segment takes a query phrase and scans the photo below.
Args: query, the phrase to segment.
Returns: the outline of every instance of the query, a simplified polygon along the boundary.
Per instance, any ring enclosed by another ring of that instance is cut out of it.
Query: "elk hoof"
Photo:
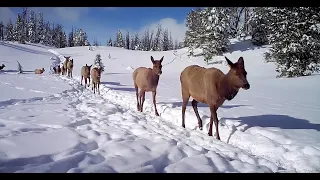
[[[185,125],[183,123],[182,127],[185,128]]]
[[[203,128],[201,127],[198,128],[201,130],[203,130]]]
[[[208,135],[211,136],[212,136],[212,132],[209,132]]]
[[[158,112],[156,112],[155,115],[158,116],[159,116]]]

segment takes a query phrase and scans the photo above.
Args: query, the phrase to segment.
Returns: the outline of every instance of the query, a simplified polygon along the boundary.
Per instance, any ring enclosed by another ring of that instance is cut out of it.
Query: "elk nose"
[[[250,84],[248,83],[244,85],[244,89],[248,90],[249,88],[250,90]]]
[[[162,71],[159,71],[159,75],[163,74],[162,73]]]

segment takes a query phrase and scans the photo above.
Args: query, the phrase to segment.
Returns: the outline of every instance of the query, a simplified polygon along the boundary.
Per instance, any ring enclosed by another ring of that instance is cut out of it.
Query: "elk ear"
[[[87,63],[86,66],[88,66]]]
[[[151,60],[153,64],[155,62],[153,57],[151,55]]]
[[[232,68],[234,64],[225,56],[225,58],[230,68]]]
[[[162,63],[164,56],[160,59],[160,63]]]
[[[240,57],[238,60],[238,64],[242,67],[244,67],[244,61],[243,57]]]

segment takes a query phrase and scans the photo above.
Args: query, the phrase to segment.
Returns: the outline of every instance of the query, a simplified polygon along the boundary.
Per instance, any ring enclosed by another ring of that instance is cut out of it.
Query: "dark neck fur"
[[[239,88],[236,88],[232,83],[232,82],[229,77],[229,71],[228,74],[225,75],[220,83],[221,83],[220,87],[223,88],[219,91],[223,93],[221,94],[226,100],[231,101],[237,94],[239,90]]]

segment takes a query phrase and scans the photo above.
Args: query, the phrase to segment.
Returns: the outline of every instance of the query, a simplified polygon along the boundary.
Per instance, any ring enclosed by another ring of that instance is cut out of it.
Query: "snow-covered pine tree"
[[[44,27],[45,29],[43,33],[44,33],[44,45],[53,46],[53,37],[52,32],[50,27],[50,23],[48,22],[47,22]]]
[[[93,46],[97,46],[95,47],[99,46],[98,42],[96,38],[94,38],[93,42]]]
[[[23,27],[22,16],[18,13],[16,24],[15,24],[13,33],[14,39],[14,41],[18,41],[20,43],[24,43],[23,34]]]
[[[170,48],[167,50],[174,50],[173,38],[172,37],[171,31],[170,30],[169,37],[169,44],[168,48]]]
[[[21,43],[25,43],[29,38],[28,37],[28,27],[27,29],[28,20],[27,16],[28,8],[23,8],[22,17],[21,15],[22,20],[21,41]]]
[[[205,62],[209,62],[211,58],[215,55],[221,55],[229,49],[230,45],[229,37],[229,33],[228,30],[230,29],[228,19],[228,13],[229,9],[221,7],[210,7],[206,8],[201,12],[203,17],[204,30],[204,34],[200,34],[200,37],[202,42],[200,46],[202,48]]]
[[[113,46],[112,39],[110,38],[107,44],[107,46],[113,47],[111,46]]]
[[[61,48],[63,48],[67,47],[67,37],[65,31],[63,31],[61,42]]]
[[[168,51],[169,49],[169,34],[168,29],[165,29],[163,33],[163,37],[162,46],[163,44],[162,50],[164,51]]]
[[[117,34],[116,38],[117,36],[117,41],[116,39],[117,42],[116,47],[124,47],[124,43],[123,36],[121,30],[118,30]]]
[[[2,20],[0,23],[0,40],[4,40],[4,26]]]
[[[134,38],[135,37],[131,36],[130,45],[130,50],[134,50],[135,49]]]
[[[139,35],[137,34],[135,34],[134,42],[135,48],[134,46],[134,50],[141,50],[141,43],[139,37]]]
[[[105,67],[102,61],[101,56],[99,53],[97,55],[96,53],[96,58],[94,59],[93,68],[95,67],[100,68],[101,68],[101,72],[103,72]]]
[[[6,27],[6,41],[14,41],[14,27],[12,22],[10,18],[9,20]]]
[[[251,40],[253,44],[259,46],[264,45],[268,43],[268,37],[267,39],[268,31],[268,18],[267,20],[268,13],[268,9],[265,7],[254,7],[252,11],[252,16],[249,22],[250,25],[252,29],[251,34],[252,38]]]
[[[48,41],[46,41],[46,36],[47,36],[46,32],[47,32],[46,26],[44,22],[43,15],[43,13],[39,12],[39,14],[38,23],[36,27],[37,31],[36,29],[37,37],[37,43],[46,44],[47,46]]]
[[[19,74],[23,73],[23,68],[21,64],[20,65],[19,61],[17,61],[18,65],[17,63],[17,70]]]
[[[85,33],[82,29],[78,29],[75,34],[74,39],[74,45],[77,46],[83,46],[87,45],[85,43],[87,39],[86,31]]]
[[[153,46],[152,50],[155,51],[161,51],[162,47],[161,49],[161,39],[162,31],[163,31],[161,26],[159,23],[157,29],[155,36],[155,37],[153,41]]]
[[[320,7],[293,7],[281,8],[275,7],[277,8],[269,8],[269,12],[268,19],[272,22],[269,23],[270,29],[270,35],[269,39],[271,44],[269,58],[273,58],[276,62],[276,70],[279,74],[278,77],[295,77],[309,75],[314,72],[318,72],[320,69],[320,14]]]
[[[180,47],[179,46],[178,40],[175,40],[174,46],[174,50],[176,50]]]
[[[193,55],[193,53],[194,49],[200,47],[201,42],[199,36],[203,32],[202,17],[201,9],[199,8],[195,9],[188,13],[186,20],[186,24],[187,30],[185,34],[185,38],[184,41],[189,50],[189,55]],[[168,48],[171,49],[171,47]]]
[[[74,45],[74,39],[73,34],[74,36],[73,28],[72,26],[72,30],[69,34],[68,37],[68,47],[73,47]]]
[[[27,23],[28,37],[28,41],[32,43],[36,43],[37,39],[36,26],[36,17],[34,11],[31,10],[29,16],[28,25]]]
[[[130,35],[128,30],[126,36],[125,47],[126,49],[130,49]]]

